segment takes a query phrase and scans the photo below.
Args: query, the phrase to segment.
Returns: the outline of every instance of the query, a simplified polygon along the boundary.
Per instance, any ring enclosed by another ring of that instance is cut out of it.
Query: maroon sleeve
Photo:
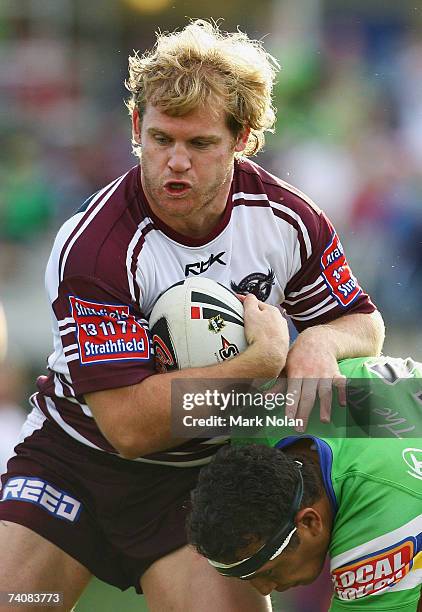
[[[99,279],[79,276],[74,276],[64,280],[60,285],[58,297],[52,306],[58,322],[58,328],[63,350],[63,357],[68,365],[74,389],[77,394],[125,386],[138,383],[155,372],[151,341],[147,321],[137,307]]]
[[[326,216],[320,211],[315,211],[306,224],[312,248],[312,254],[302,264],[301,269],[288,281],[285,292],[285,299],[282,305],[290,316],[296,328],[300,331],[308,327],[329,322],[346,314],[355,313],[373,313],[376,308],[368,296],[360,287],[347,262],[342,245],[334,228]]]

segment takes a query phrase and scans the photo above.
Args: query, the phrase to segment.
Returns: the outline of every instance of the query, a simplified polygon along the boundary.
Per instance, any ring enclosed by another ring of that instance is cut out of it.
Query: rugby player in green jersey
[[[401,421],[399,426],[379,429],[380,421],[375,424],[380,437],[369,439],[363,436],[351,438],[307,435],[276,438],[274,432],[263,432],[258,445],[233,445],[220,451],[203,471],[192,497],[192,510],[188,524],[189,540],[223,576],[249,581],[263,595],[313,582],[320,573],[328,554],[334,588],[331,612],[367,610],[413,612],[421,610],[420,592],[422,581],[422,438],[408,435],[421,430],[411,428],[422,411],[420,389],[422,369],[410,360],[384,358],[345,360],[340,367],[342,373],[356,378],[380,381],[375,394],[366,393],[366,410],[382,418],[391,417],[389,423]],[[410,430],[399,435],[399,427]]]

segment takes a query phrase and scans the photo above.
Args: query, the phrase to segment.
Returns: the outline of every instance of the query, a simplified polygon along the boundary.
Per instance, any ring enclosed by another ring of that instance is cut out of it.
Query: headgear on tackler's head
[[[303,478],[300,469],[302,466],[301,462],[295,461],[299,465],[298,476],[298,482],[292,503],[288,514],[288,518],[281,529],[278,530],[255,554],[251,556],[231,564],[226,564],[208,559],[208,562],[222,575],[228,577],[235,577],[241,579],[246,580],[261,568],[264,564],[278,556],[288,545],[297,528],[294,521],[295,516],[301,505],[303,494]]]

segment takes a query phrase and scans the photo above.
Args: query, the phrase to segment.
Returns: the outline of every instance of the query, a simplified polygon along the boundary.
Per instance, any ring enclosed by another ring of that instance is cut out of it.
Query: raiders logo
[[[272,269],[270,267],[267,274],[258,272],[249,274],[237,284],[231,280],[231,287],[234,292],[244,295],[251,293],[255,295],[259,300],[265,302],[268,298],[271,292],[272,287],[275,283],[275,275]]]

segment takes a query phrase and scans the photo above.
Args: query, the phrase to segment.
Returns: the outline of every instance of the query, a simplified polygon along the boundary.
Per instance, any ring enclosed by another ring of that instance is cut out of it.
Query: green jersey
[[[416,612],[422,581],[422,440],[398,439],[324,439],[311,436],[318,451],[324,486],[334,514],[333,528],[329,550],[331,573],[334,585],[334,595],[330,611],[339,612],[351,610]],[[292,436],[275,443],[278,448],[285,448],[304,436]]]
[[[236,443],[254,442],[285,448],[301,438],[312,438],[319,456],[324,486],[333,511],[334,521],[329,551],[334,591],[331,612],[368,610],[379,611],[416,612],[422,581],[422,366],[410,360],[381,357],[342,360],[339,364],[340,370],[349,380],[347,390],[347,407],[341,407],[333,397],[332,415],[334,422],[328,425],[319,423],[319,408],[315,405],[306,436],[291,435],[293,428],[269,426],[264,427],[251,436],[237,437]]]
[[[347,399],[346,407],[339,404],[336,391],[333,391],[331,415],[330,423],[321,423],[320,418],[318,401],[316,401],[309,419],[306,433],[318,436],[334,438],[422,438],[422,364],[406,359],[386,357],[360,358],[346,359],[339,362],[339,369],[347,379],[346,395]],[[285,407],[289,399],[286,393],[283,404],[268,401],[278,397],[277,384],[263,392],[265,399],[265,408],[260,408],[259,416],[239,423],[239,427],[231,427],[231,439],[240,439],[241,443],[252,442],[265,431],[265,436],[279,438],[295,434],[295,421],[285,417]],[[245,424],[251,423],[251,427],[247,428]]]
[[[422,364],[409,359],[386,357],[368,358],[347,359],[339,362],[340,372],[348,378],[347,391],[347,403],[346,410],[335,403],[336,398],[334,397],[333,408],[337,417],[343,413],[343,424],[346,418],[346,433],[348,437],[415,438],[422,438]],[[313,424],[319,417],[317,409],[313,415]],[[326,436],[331,434],[328,432],[321,432]]]

